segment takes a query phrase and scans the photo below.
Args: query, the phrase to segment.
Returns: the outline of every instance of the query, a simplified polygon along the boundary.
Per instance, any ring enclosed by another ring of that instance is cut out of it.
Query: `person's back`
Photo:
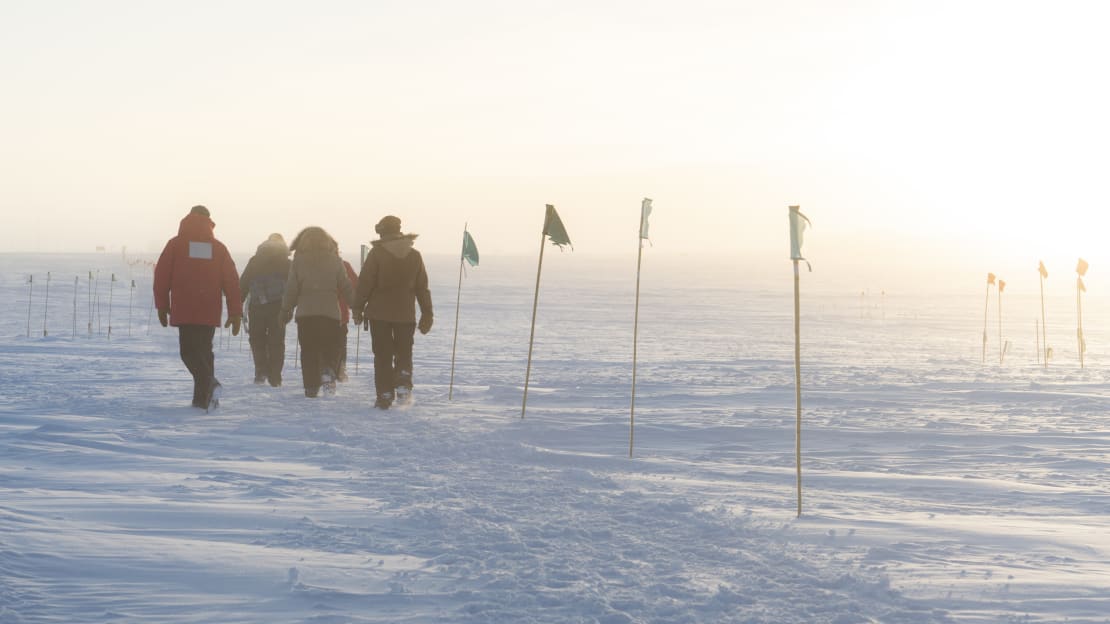
[[[316,397],[322,385],[327,393],[334,392],[339,357],[338,348],[341,315],[339,296],[350,303],[353,293],[349,278],[338,254],[336,241],[320,227],[310,226],[300,232],[289,247],[295,253],[286,283],[281,315],[284,322],[290,322],[295,314],[298,326],[298,339],[301,349],[301,368],[306,397]]]
[[[375,359],[375,383],[377,395],[375,406],[384,409],[390,407],[395,397],[406,399],[411,396],[413,367],[412,352],[414,334],[417,326],[424,335],[430,330],[433,318],[432,305],[425,266],[421,255],[414,247],[415,234],[402,234],[400,230],[401,220],[394,216],[386,216],[374,227],[381,238],[374,241],[360,272],[353,311],[356,324],[367,319],[370,330]],[[421,312],[418,324],[416,317],[417,304]]]
[[[285,349],[285,327],[280,317],[283,294],[290,267],[289,249],[281,235],[276,233],[258,246],[255,254],[248,262],[240,279],[243,290],[242,297],[248,301],[249,337],[255,368],[255,384],[268,383],[273,387],[281,386]]]
[[[180,356],[193,377],[193,406],[207,409],[218,403],[219,383],[215,377],[214,358],[212,343],[215,328],[220,325],[223,307],[222,296],[226,301],[229,316],[225,326],[232,327],[233,336],[238,334],[242,315],[242,300],[239,285],[239,278],[234,262],[225,246],[214,237],[214,224],[206,207],[197,205],[180,222],[178,235],[168,241],[155,267],[153,290],[160,323],[164,327],[171,325],[178,328]]]

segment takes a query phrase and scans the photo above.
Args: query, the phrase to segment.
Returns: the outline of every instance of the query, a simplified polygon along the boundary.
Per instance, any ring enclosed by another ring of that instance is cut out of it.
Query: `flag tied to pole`
[[[806,260],[802,255],[803,234],[807,225],[812,225],[808,218],[800,212],[800,206],[789,206],[791,254],[791,260]]]
[[[1077,265],[1076,271],[1080,277],[1084,276],[1087,271],[1089,267],[1088,263],[1084,259],[1080,258]]]
[[[1003,292],[1006,284],[1007,283],[1003,280],[999,279],[998,282],[998,289],[1000,294]]]
[[[992,273],[988,273],[987,280],[988,287],[990,285],[994,285],[996,281],[996,276]]]
[[[1047,279],[1048,273],[1042,261],[1040,260],[1038,270],[1040,274],[1041,278]]]
[[[573,247],[565,228],[560,218],[553,205],[547,204],[546,208],[545,225],[544,223],[543,234],[550,239],[552,243],[561,249],[565,245],[570,245],[573,250]]]
[[[644,198],[642,201],[642,211],[641,220],[640,239],[649,239],[649,217],[652,211],[652,200],[648,198]]]
[[[464,233],[462,247],[462,257],[471,267],[479,265],[479,253],[474,240],[468,231],[464,230]]]

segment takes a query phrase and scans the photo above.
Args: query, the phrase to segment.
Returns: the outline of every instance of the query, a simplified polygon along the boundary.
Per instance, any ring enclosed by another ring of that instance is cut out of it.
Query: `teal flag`
[[[652,211],[652,200],[648,198],[644,198],[642,202],[641,229],[640,234],[640,239],[649,239],[649,217]]]
[[[462,258],[468,262],[471,267],[479,265],[479,253],[474,240],[468,231],[464,230],[462,249]]]
[[[573,247],[566,230],[560,218],[553,205],[548,204],[546,207],[546,214],[543,234],[549,238],[553,244],[561,248],[565,245],[570,245],[573,250]]]

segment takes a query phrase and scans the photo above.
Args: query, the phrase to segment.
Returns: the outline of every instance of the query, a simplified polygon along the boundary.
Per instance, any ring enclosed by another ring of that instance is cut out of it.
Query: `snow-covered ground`
[[[457,265],[453,258],[429,258],[437,326],[416,342],[416,404],[407,410],[373,411],[369,342],[351,331],[350,379],[335,398],[304,399],[290,331],[285,387],[254,386],[247,342],[222,334],[216,369],[225,389],[221,407],[211,414],[189,407],[191,385],[177,354],[177,331],[150,325],[150,269],[109,255],[0,255],[0,563],[0,622],[544,622],[601,623],[1110,622],[1110,386],[1100,303],[1089,303],[1087,368],[1080,369],[1075,345],[1074,292],[1054,292],[1049,301],[1049,339],[1057,354],[1047,371],[1036,363],[1033,327],[1040,310],[1036,293],[1004,294],[1011,351],[999,366],[995,295],[990,301],[987,364],[982,364],[983,293],[946,296],[823,288],[821,270],[803,275],[804,513],[796,519],[792,297],[789,262],[784,259],[781,283],[745,284],[742,270],[717,272],[688,259],[683,267],[665,266],[645,253],[634,457],[629,457],[629,405],[634,263],[550,252],[545,260],[527,416],[520,415],[535,269],[534,258],[489,258],[464,281],[454,399],[447,400]],[[89,334],[88,272],[100,270]],[[46,271],[51,271],[49,307],[44,309]],[[27,277],[36,277],[29,307]]]

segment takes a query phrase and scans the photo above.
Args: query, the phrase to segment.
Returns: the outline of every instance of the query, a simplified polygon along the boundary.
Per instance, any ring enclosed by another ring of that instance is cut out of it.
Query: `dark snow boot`
[[[373,407],[384,410],[389,409],[393,402],[393,392],[384,392],[386,393],[379,394]]]

